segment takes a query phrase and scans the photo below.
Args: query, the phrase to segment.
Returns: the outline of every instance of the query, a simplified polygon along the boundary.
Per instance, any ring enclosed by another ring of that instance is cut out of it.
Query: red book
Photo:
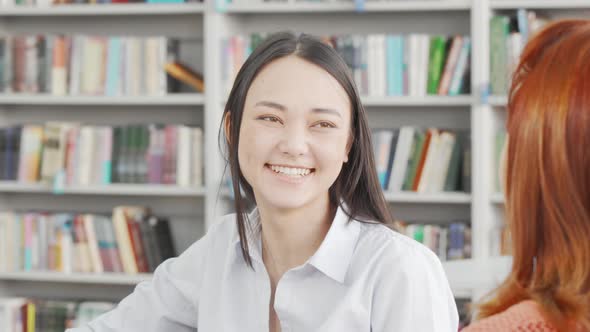
[[[424,145],[418,166],[416,174],[412,188],[413,191],[417,191],[420,180],[424,166],[425,161],[427,156],[432,134],[431,130],[427,130],[425,141]]]
[[[125,217],[127,224],[134,257],[138,268],[138,272],[143,273],[149,272],[149,268],[147,260],[143,248],[143,244],[141,236],[141,232],[138,223],[135,219],[136,216],[129,215],[126,211]]]

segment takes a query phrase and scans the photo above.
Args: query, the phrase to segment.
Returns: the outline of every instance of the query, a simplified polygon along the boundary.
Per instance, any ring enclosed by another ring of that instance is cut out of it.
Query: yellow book
[[[165,64],[165,69],[167,73],[176,79],[193,87],[196,91],[200,92],[204,92],[204,83],[202,75],[194,71],[188,67],[178,62],[173,62]]]
[[[27,322],[27,332],[35,332],[35,308],[35,304],[31,302],[27,303],[27,318],[26,316]]]

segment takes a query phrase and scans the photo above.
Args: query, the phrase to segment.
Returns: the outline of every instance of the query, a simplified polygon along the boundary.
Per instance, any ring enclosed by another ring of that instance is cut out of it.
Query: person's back
[[[590,20],[567,20],[552,24],[535,36],[526,47],[514,75],[509,95],[507,128],[508,134],[505,173],[506,216],[512,239],[513,263],[511,273],[503,284],[477,307],[477,321],[466,328],[463,332],[544,331],[567,332],[590,331],[590,155],[587,150],[590,145]]]
[[[505,311],[481,320],[471,326],[465,331],[474,332],[493,332],[502,331],[535,332],[558,332],[544,317],[537,303],[531,300],[526,300],[510,307]]]

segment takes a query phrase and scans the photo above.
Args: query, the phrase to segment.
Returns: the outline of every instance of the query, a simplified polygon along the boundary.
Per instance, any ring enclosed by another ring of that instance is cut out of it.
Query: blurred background
[[[149,280],[157,264],[180,253],[204,234],[217,216],[232,212],[232,194],[218,146],[218,130],[225,100],[241,64],[267,34],[282,30],[310,33],[324,38],[344,57],[361,92],[371,125],[378,176],[400,232],[425,244],[441,258],[465,325],[470,320],[465,305],[481,298],[505,277],[510,267],[509,233],[504,224],[503,198],[497,173],[500,152],[505,141],[506,95],[512,71],[527,40],[551,20],[570,17],[590,17],[590,2],[579,0],[329,0],[321,1],[191,0],[0,0],[0,331],[62,331],[65,327],[79,325],[112,308],[142,280]]]

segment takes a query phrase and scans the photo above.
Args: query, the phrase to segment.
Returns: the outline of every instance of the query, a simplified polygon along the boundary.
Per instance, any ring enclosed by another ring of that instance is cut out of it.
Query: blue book
[[[119,37],[111,37],[108,42],[107,61],[107,73],[105,81],[105,91],[107,96],[115,96],[120,94],[120,81],[119,73],[121,65],[121,41]]]
[[[403,79],[404,53],[404,45],[403,36],[387,36],[387,85],[388,89],[387,94],[390,96],[399,96],[403,95],[403,85],[404,77]]]
[[[455,96],[460,94],[462,85],[463,85],[464,76],[469,66],[469,56],[471,45],[470,37],[464,37],[463,45],[452,77],[450,86],[448,94],[450,96]]]

